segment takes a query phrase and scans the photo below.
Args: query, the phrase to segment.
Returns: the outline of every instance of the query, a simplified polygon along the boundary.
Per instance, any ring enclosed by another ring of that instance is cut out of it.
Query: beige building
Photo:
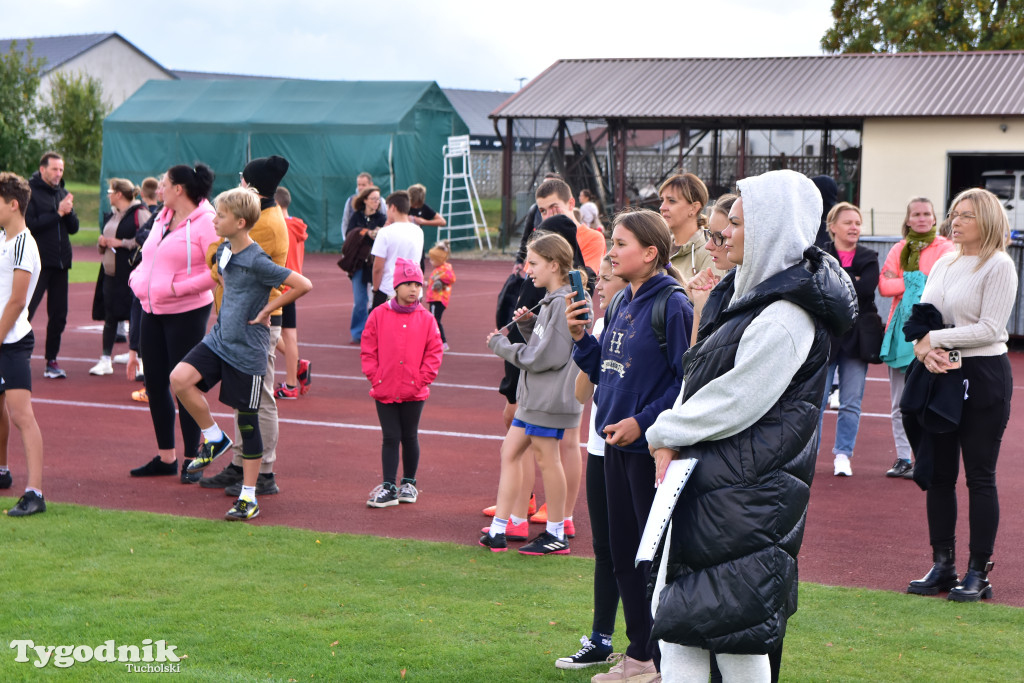
[[[989,170],[1024,170],[1024,116],[986,117],[942,117],[929,118],[866,118],[863,123],[861,181],[861,205],[868,225],[874,224],[876,235],[898,234],[908,199],[914,195],[932,198],[938,212],[948,211],[947,201],[962,187],[980,184],[980,173]]]
[[[40,98],[44,101],[48,98],[51,79],[55,73],[74,74],[88,74],[102,82],[104,98],[112,110],[118,106],[148,80],[174,80],[176,76],[117,33],[91,34],[11,39],[0,40],[0,53],[7,53],[14,42],[17,50],[24,51],[27,44],[31,42],[33,58],[45,58],[39,92]]]

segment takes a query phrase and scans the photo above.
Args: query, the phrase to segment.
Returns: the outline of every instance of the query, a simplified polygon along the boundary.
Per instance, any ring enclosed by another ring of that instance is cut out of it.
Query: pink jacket
[[[393,403],[425,400],[429,395],[429,386],[435,379],[442,361],[443,353],[439,330],[434,318],[422,305],[411,313],[401,313],[394,310],[389,302],[375,308],[370,314],[361,338],[361,357],[362,371],[371,383],[370,396],[382,403]]]
[[[900,303],[905,289],[903,278],[903,272],[900,266],[900,254],[907,240],[900,240],[891,249],[882,268],[878,286],[879,293],[885,297],[892,297],[892,303],[886,326],[891,320],[893,314]],[[931,244],[921,251],[920,258],[920,271],[927,276],[938,259],[945,254],[954,250],[955,246],[949,239],[937,235]],[[887,271],[895,273],[898,277],[890,278],[884,276]]]
[[[167,233],[167,226],[173,214],[169,209],[163,209],[155,221],[151,232],[142,249],[141,263],[130,275],[129,284],[145,311],[152,314],[175,314],[197,309],[213,302],[212,291],[216,285],[205,262],[207,249],[218,240],[213,223],[215,210],[205,198],[191,214],[172,231]]]

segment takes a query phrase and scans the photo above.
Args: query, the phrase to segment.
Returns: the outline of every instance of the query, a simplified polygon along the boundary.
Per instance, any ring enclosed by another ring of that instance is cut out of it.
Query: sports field
[[[4,521],[7,558],[0,566],[0,579],[6,587],[7,641],[31,637],[38,643],[98,646],[108,639],[137,643],[172,633],[179,652],[189,653],[180,674],[199,680],[376,680],[413,680],[560,680],[553,658],[571,653],[590,622],[589,559],[493,556],[474,545],[496,490],[503,398],[494,391],[502,366],[483,344],[494,325],[493,306],[510,261],[455,261],[457,283],[444,322],[451,345],[421,422],[420,502],[376,511],[365,507],[366,494],[380,481],[379,429],[347,325],[352,301],[350,283],[329,255],[309,255],[306,270],[316,289],[298,306],[301,355],[313,361],[314,387],[308,397],[280,403],[281,429],[278,464],[280,495],[261,498],[262,516],[250,525],[218,522],[232,502],[219,491],[179,485],[176,478],[132,480],[126,472],[153,457],[155,445],[147,409],[128,398],[135,382],[86,374],[99,355],[100,324],[89,320],[92,284],[74,284],[61,361],[70,376],[62,382],[42,379],[42,358],[34,362],[36,411],[46,444],[45,491],[50,511],[34,518]],[[785,670],[796,680],[1006,680],[1020,674],[1010,663],[1020,658],[1024,611],[898,595],[929,563],[923,495],[912,482],[882,477],[893,460],[884,373],[875,366],[869,378],[852,479],[833,478],[830,450],[835,418],[827,414],[800,566],[804,582],[888,591],[882,594],[806,586],[786,647]],[[1024,485],[1024,465],[1018,455],[1024,427],[1015,404],[998,471],[1003,512],[992,577],[996,603],[1024,607],[1024,508],[1018,504]],[[93,662],[48,674],[105,681],[117,665]],[[586,503],[580,494],[572,555],[590,557]],[[0,657],[0,680],[15,680],[40,674],[30,663],[14,663],[14,649]],[[463,548],[341,536],[337,533],[462,544]],[[109,511],[138,510],[175,516],[139,518],[116,512],[84,512],[66,502]],[[19,444],[11,443],[16,488],[25,485]],[[37,350],[42,348],[46,318],[42,308],[35,321]],[[961,536],[966,546],[966,491],[961,497]],[[1010,354],[1018,378],[1024,375],[1024,357]],[[437,613],[444,628],[416,625]],[[75,258],[94,259],[94,251],[82,246]],[[951,656],[954,669],[935,669]],[[564,680],[588,680],[578,673]]]

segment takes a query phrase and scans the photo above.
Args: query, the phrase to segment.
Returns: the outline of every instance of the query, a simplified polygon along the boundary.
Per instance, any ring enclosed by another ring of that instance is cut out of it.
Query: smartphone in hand
[[[574,301],[586,301],[586,297],[580,270],[571,270],[569,274],[570,283],[574,292]],[[583,313],[578,319],[582,321],[590,321],[590,313]]]

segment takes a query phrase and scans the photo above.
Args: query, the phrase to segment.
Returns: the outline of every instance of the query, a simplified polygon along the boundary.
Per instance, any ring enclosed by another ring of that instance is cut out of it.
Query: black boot
[[[974,602],[992,597],[992,589],[987,577],[994,565],[987,557],[972,556],[969,561],[968,570],[962,582],[950,590],[948,599],[959,602]]]
[[[955,553],[954,545],[944,547],[933,547],[933,567],[922,579],[911,581],[907,589],[909,594],[934,595],[941,591],[946,591],[955,587],[958,582],[954,559]]]

